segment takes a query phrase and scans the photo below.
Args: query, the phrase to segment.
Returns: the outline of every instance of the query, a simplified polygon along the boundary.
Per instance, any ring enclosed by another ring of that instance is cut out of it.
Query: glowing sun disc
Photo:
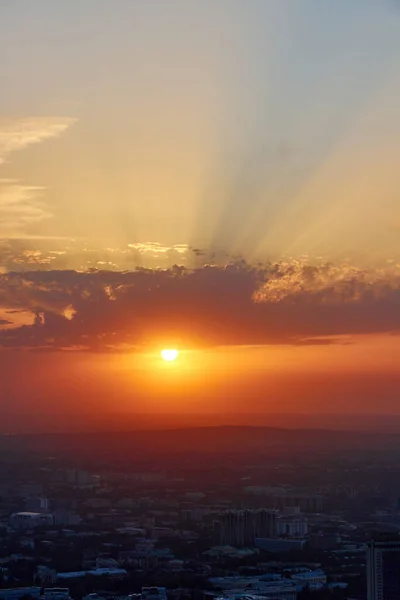
[[[178,350],[174,349],[163,349],[161,352],[161,356],[163,359],[164,360],[170,362],[176,360],[176,359],[178,356]]]

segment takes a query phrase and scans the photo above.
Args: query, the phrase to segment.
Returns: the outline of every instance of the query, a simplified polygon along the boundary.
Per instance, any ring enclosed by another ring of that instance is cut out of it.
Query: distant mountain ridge
[[[342,431],[311,429],[287,429],[257,426],[215,426],[157,430],[143,430],[119,432],[104,432],[52,434],[6,435],[0,436],[0,450],[19,450],[67,454],[79,456],[99,456],[111,454],[115,456],[128,457],[143,453],[151,457],[171,455],[201,455],[212,454],[231,455],[261,454],[265,453],[269,456],[289,452],[299,456],[320,453],[342,452],[358,454],[367,451],[391,450],[400,452],[400,434],[395,433]]]

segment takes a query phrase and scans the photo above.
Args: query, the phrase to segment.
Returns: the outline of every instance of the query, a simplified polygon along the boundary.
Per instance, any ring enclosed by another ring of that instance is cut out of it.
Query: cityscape
[[[355,433],[326,432],[325,440],[320,432],[259,428],[208,428],[114,434],[42,436],[2,436],[1,441],[0,486],[0,531],[1,599],[10,600],[24,598],[105,600],[112,599],[240,599],[291,600],[307,598],[358,599],[398,598],[400,587],[400,477],[398,436]]]

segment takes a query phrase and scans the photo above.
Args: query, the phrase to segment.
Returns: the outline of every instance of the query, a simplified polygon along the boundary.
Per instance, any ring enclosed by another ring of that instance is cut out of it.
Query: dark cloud
[[[62,270],[16,272],[0,275],[0,305],[11,311],[19,310],[30,311],[35,315],[35,323],[0,332],[0,343],[3,347],[58,348],[90,349],[96,351],[110,351],[130,346],[169,342],[180,344],[212,345],[259,344],[295,344],[313,345],[335,343],[337,336],[400,331],[400,276],[394,267],[387,271],[367,272],[345,265],[312,265],[295,262],[251,266],[242,261],[224,267],[208,266],[193,270],[177,266],[167,270],[138,269],[132,272],[99,271],[83,272]]]

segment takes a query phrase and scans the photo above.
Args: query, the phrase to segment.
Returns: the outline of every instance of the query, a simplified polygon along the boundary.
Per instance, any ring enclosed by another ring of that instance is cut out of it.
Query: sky
[[[400,207],[398,178],[400,155],[400,2],[394,0],[155,0],[2,0],[0,7],[0,307],[0,414],[20,414],[29,427],[28,414],[87,410],[147,412],[369,412],[400,413],[398,398],[400,287]],[[178,346],[180,358],[172,367],[160,362],[159,349]]]

